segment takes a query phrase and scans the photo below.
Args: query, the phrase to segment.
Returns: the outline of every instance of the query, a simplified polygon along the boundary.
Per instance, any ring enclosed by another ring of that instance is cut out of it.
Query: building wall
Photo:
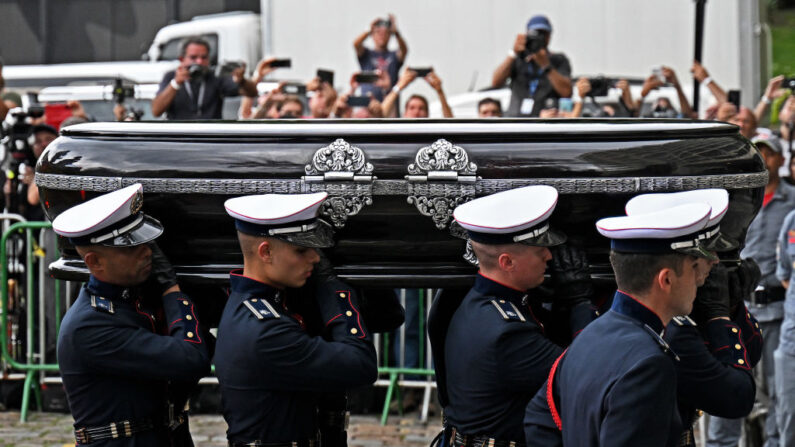
[[[157,30],[169,23],[188,20],[197,15],[239,10],[259,12],[259,0],[115,0],[2,0],[0,6],[0,54],[6,65],[127,60],[138,60],[149,45]]]
[[[695,2],[691,0],[520,0],[485,1],[481,0],[405,0],[398,2],[387,0],[339,0],[332,2],[321,0],[261,0],[272,8],[272,49],[277,56],[293,58],[293,69],[287,74],[300,79],[310,77],[318,67],[335,67],[339,86],[344,85],[345,81],[358,67],[352,45],[354,38],[366,29],[374,18],[394,12],[400,30],[409,45],[408,66],[433,66],[442,78],[448,95],[490,86],[493,71],[506,57],[513,44],[516,34],[524,32],[527,20],[534,14],[546,14],[552,23],[553,32],[550,49],[568,54],[574,75],[599,75],[644,78],[650,75],[654,66],[667,65],[674,68],[683,84],[692,83],[689,71],[694,54]],[[703,62],[724,88],[759,88],[747,84],[740,68],[743,64],[740,42],[740,3],[758,3],[745,0],[713,0],[706,3]],[[434,92],[420,81],[416,91],[435,99]],[[758,97],[750,91],[747,98]]]

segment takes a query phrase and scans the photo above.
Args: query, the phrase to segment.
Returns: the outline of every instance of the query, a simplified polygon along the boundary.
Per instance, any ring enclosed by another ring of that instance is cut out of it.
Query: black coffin
[[[343,121],[328,120],[227,123],[91,123],[69,127],[50,145],[38,163],[36,179],[48,217],[52,219],[70,205],[139,181],[144,186],[144,210],[162,221],[166,230],[159,244],[168,253],[183,281],[224,283],[230,270],[242,264],[232,219],[224,212],[223,201],[244,194],[328,191],[330,197],[323,212],[337,228],[338,244],[328,252],[340,275],[357,284],[431,286],[461,284],[471,277],[474,268],[463,258],[467,248],[457,225],[450,225],[452,208],[472,198],[526,185],[549,184],[562,193],[552,221],[574,241],[587,247],[596,276],[610,275],[606,256],[609,243],[594,230],[597,218],[623,213],[624,202],[638,193],[722,187],[731,191],[731,207],[721,226],[732,237],[744,241],[745,230],[759,208],[767,175],[760,155],[734,126],[716,122],[664,120],[415,120]],[[51,266],[55,277],[84,279],[86,271],[73,249],[63,241],[62,258]]]

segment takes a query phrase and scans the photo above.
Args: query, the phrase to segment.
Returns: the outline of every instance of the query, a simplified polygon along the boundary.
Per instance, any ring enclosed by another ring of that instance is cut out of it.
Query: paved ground
[[[441,423],[439,418],[431,418],[428,423],[419,422],[417,413],[409,413],[403,417],[391,416],[388,425],[381,426],[378,416],[352,416],[349,431],[349,447],[394,447],[401,446],[414,447],[427,446],[439,430]],[[0,447],[53,447],[74,446],[72,434],[72,418],[67,414],[30,412],[28,423],[23,424],[19,423],[19,413],[15,411],[0,412]],[[226,447],[225,431],[227,426],[220,415],[196,415],[191,417],[191,430],[196,447]]]

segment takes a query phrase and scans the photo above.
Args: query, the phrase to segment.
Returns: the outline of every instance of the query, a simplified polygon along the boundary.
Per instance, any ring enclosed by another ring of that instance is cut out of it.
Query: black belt
[[[500,440],[484,435],[464,435],[455,430],[453,447],[524,447],[526,443],[506,440]]]
[[[318,445],[317,441],[313,439],[304,441],[280,442],[262,442],[258,440],[247,443],[231,441],[227,442],[229,447],[317,447]]]
[[[761,290],[758,290],[754,292],[752,303],[759,305],[763,305],[784,300],[786,295],[786,289],[782,287],[772,287]]]
[[[106,425],[93,427],[83,427],[74,431],[76,444],[81,445],[89,444],[97,441],[121,438],[129,438],[138,433],[149,431],[154,429],[154,425],[149,419],[141,419],[139,420],[126,420],[118,422],[112,422]]]

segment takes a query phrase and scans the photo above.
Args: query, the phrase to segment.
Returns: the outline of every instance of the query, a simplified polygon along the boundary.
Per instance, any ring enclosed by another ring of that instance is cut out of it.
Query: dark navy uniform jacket
[[[551,387],[547,382],[528,405],[525,415],[525,434],[528,445],[558,446],[676,446],[683,430],[676,406],[676,374],[674,360],[661,336],[664,328],[660,317],[630,296],[617,291],[610,311],[587,326],[568,349],[549,376],[554,377]],[[557,411],[551,411],[550,402],[554,402]],[[558,431],[557,422],[561,424],[562,434]],[[558,419],[552,416],[553,412],[558,415]]]
[[[317,436],[317,407],[320,394],[374,383],[377,376],[376,356],[370,333],[363,324],[355,296],[350,287],[335,279],[325,281],[318,285],[318,291],[324,298],[317,301],[325,324],[325,337],[311,335],[306,331],[301,316],[292,312],[281,291],[258,281],[234,273],[230,276],[231,293],[220,321],[214,362],[221,389],[224,416],[228,425],[227,439],[236,442],[304,442]]]
[[[545,337],[542,324],[537,321],[527,302],[526,294],[478,274],[473,287],[457,308],[430,313],[429,326],[440,392],[445,394],[447,402],[443,403],[448,424],[464,435],[486,435],[499,440],[518,441],[523,440],[522,419],[524,409],[531,398],[545,381],[551,366],[563,349]],[[454,311],[445,332],[446,322],[443,313]],[[438,299],[435,308],[441,307]]]
[[[730,418],[745,417],[752,409],[755,397],[755,383],[750,370],[762,356],[762,337],[756,321],[744,305],[740,305],[731,320],[713,320],[700,327],[687,317],[677,317],[668,325],[664,338],[681,360],[676,363],[678,404],[682,421],[687,427],[694,421],[697,408],[715,416]]]
[[[134,289],[129,289],[102,282],[92,276],[64,317],[58,339],[57,354],[61,374],[76,428],[101,426],[120,421],[147,419],[158,426],[157,430],[138,433],[132,437],[91,443],[98,446],[159,446],[168,445],[166,397],[169,392],[169,381],[194,384],[202,377],[210,372],[210,359],[206,338],[200,328],[192,301],[184,294],[176,291],[161,298],[164,321],[158,321],[157,310],[145,304]],[[157,331],[162,326],[168,332],[162,335]]]

